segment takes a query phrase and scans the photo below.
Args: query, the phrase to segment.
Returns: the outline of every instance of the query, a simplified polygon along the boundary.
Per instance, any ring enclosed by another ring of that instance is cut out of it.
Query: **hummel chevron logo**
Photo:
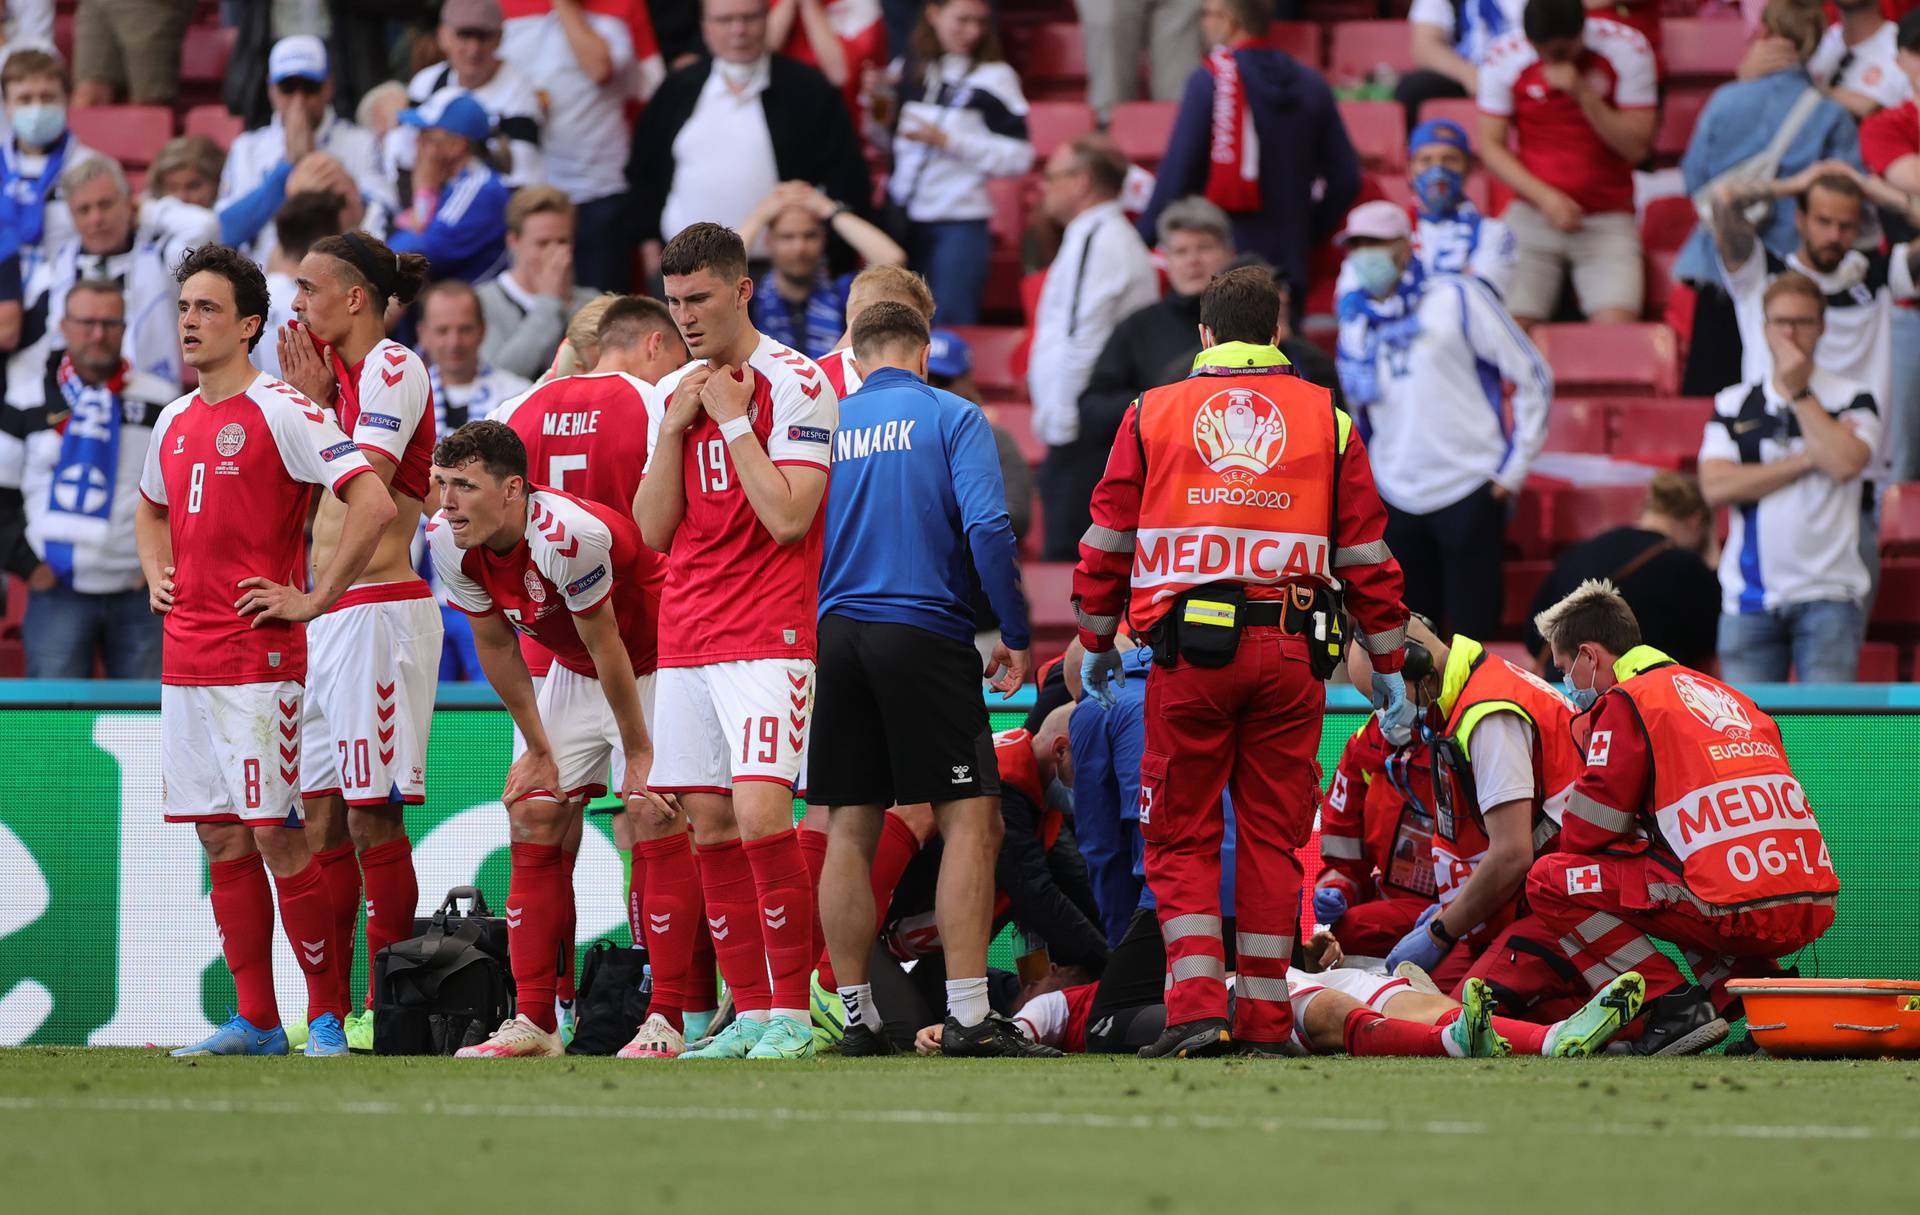
[[[716,919],[709,917],[708,922],[709,931],[712,938],[716,942],[725,940],[730,932],[725,915]]]
[[[396,683],[392,682],[382,684],[376,681],[376,693],[378,698],[383,699],[391,699],[395,691]]]
[[[779,929],[785,926],[787,922],[785,904],[778,907],[769,907],[763,909],[767,925],[771,929]]]
[[[383,355],[388,363],[397,366],[404,365],[408,352],[404,349],[396,346],[386,350]]]
[[[523,909],[510,906],[506,906],[505,911],[505,918],[509,929],[520,927]]]
[[[381,377],[386,386],[393,387],[401,383],[404,378],[404,370],[388,371],[382,370]]]
[[[823,382],[802,382],[801,391],[809,400],[817,400],[823,387]]]
[[[648,916],[651,931],[657,934],[665,933],[670,930],[672,917],[671,913],[650,914]]]
[[[326,942],[323,940],[315,942],[301,940],[299,943],[303,957],[307,964],[316,966],[324,964],[326,956],[325,947]]]

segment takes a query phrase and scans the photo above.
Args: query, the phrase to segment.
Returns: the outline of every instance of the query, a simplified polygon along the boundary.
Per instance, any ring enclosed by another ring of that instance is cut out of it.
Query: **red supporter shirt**
[[[827,0],[826,17],[845,59],[847,76],[840,88],[850,114],[858,125],[861,113],[860,98],[863,74],[866,69],[882,67],[887,63],[888,36],[879,0]],[[818,58],[814,51],[804,18],[796,13],[783,54],[808,65],[818,67]],[[796,5],[800,0],[785,0]]]
[[[825,509],[818,512],[805,538],[789,546],[777,543],[757,516],[733,470],[728,444],[703,410],[683,436],[686,509],[672,542],[661,606],[659,665],[665,668],[767,658],[813,658]],[[763,335],[747,366],[756,379],[749,411],[753,432],[776,466],[801,465],[828,472],[832,433],[837,421],[837,397],[817,364]],[[666,378],[654,389],[659,417],[680,379],[697,362]]]
[[[550,381],[501,406],[491,417],[513,428],[527,449],[529,470],[541,483],[629,517],[657,426],[643,393],[644,383],[621,372],[570,376]],[[658,601],[667,576],[665,558],[642,544],[635,563],[634,579],[646,589],[646,612],[636,622],[640,634],[625,638],[639,673],[651,673],[657,666]],[[523,636],[523,652],[532,670],[544,674],[546,655]]]
[[[1910,100],[1900,105],[1880,110],[1862,122],[1859,135],[1862,158],[1869,171],[1883,177],[1892,164],[1904,156],[1920,154],[1920,109]]]
[[[140,483],[142,496],[166,511],[175,568],[175,603],[164,619],[163,684],[221,686],[305,679],[306,641],[304,624],[270,623],[255,627],[234,609],[242,579],[259,576],[277,583],[305,586],[308,580],[305,526],[315,485],[337,494],[351,477],[373,471],[360,451],[323,408],[280,380],[259,374],[245,392],[214,404],[195,392],[168,405],[154,429]]]
[[[1568,195],[1589,214],[1634,211],[1632,165],[1608,148],[1571,94],[1547,86],[1537,51],[1521,32],[1515,30],[1492,43],[1480,70],[1478,106],[1482,112],[1510,119],[1516,139],[1516,154],[1524,166],[1543,182]],[[1658,76],[1653,50],[1640,32],[1614,20],[1589,16],[1584,27],[1585,51],[1576,66],[1607,104],[1621,110],[1650,109],[1658,104]]]
[[[484,546],[460,549],[439,513],[428,523],[428,541],[436,571],[453,606],[474,616],[501,613],[512,627],[546,647],[560,666],[593,679],[598,677],[591,654],[577,632],[572,616],[592,610],[612,595],[615,616],[636,674],[643,673],[645,652],[637,640],[650,634],[642,622],[658,609],[641,570],[643,544],[636,524],[623,512],[561,492],[532,485],[529,496],[527,528],[521,541],[503,554]]]
[[[399,343],[383,339],[354,368],[346,368],[336,352],[331,357],[338,393],[335,409],[340,426],[363,451],[378,451],[395,465],[391,486],[404,496],[424,501],[429,493],[431,456],[436,441],[435,418],[428,370],[418,355]]]

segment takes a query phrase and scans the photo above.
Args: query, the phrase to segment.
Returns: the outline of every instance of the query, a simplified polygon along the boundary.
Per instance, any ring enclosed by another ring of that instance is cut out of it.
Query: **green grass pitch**
[[[1229,1060],[1177,1063],[1082,1056],[1059,1061],[823,1060],[802,1064],[632,1063],[609,1059],[500,1062],[372,1058],[173,1061],[151,1051],[51,1049],[0,1050],[0,1207],[15,1212],[680,1212],[767,1215],[930,1213],[1389,1212],[1822,1212],[1911,1211],[1920,1170],[1920,1064],[1700,1058],[1667,1061]]]

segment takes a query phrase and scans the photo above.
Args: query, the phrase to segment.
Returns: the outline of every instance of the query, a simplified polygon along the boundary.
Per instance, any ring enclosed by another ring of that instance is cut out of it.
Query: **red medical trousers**
[[[1173,1024],[1228,1014],[1219,890],[1224,821],[1219,795],[1230,789],[1236,818],[1237,1002],[1233,1036],[1248,1042],[1284,1044],[1293,1026],[1285,972],[1292,954],[1302,874],[1296,851],[1309,839],[1316,802],[1316,758],[1325,706],[1325,688],[1309,672],[1304,641],[1271,626],[1246,628],[1233,661],[1223,668],[1199,668],[1184,661],[1152,668],[1148,681],[1140,814],[1147,877],[1155,894],[1167,956],[1166,1021]]]

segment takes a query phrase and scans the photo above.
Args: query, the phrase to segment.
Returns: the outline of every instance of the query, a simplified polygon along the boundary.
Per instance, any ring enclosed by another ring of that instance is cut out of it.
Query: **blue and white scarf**
[[[0,260],[5,260],[39,243],[44,235],[44,217],[47,200],[57,183],[72,139],[71,133],[63,133],[48,151],[46,166],[37,177],[29,178],[22,173],[18,162],[19,154],[11,138],[0,138]]]
[[[755,323],[760,332],[778,342],[815,360],[834,349],[845,327],[846,284],[821,272],[807,300],[804,316],[796,320],[788,302],[777,290],[777,274],[770,270],[756,287],[754,300],[758,313]]]
[[[1363,439],[1369,430],[1364,410],[1380,400],[1379,361],[1383,352],[1390,362],[1404,359],[1412,342],[1419,334],[1418,305],[1425,286],[1425,272],[1418,259],[1412,259],[1390,296],[1377,300],[1357,286],[1340,297],[1337,306],[1338,321],[1337,368],[1347,401],[1360,409]]]
[[[69,410],[49,491],[48,511],[37,530],[44,546],[43,558],[64,585],[72,586],[75,544],[100,544],[108,538],[117,477],[122,417],[120,396],[127,373],[125,363],[105,385],[86,385],[72,366],[71,358],[63,356],[56,374],[59,388]]]

